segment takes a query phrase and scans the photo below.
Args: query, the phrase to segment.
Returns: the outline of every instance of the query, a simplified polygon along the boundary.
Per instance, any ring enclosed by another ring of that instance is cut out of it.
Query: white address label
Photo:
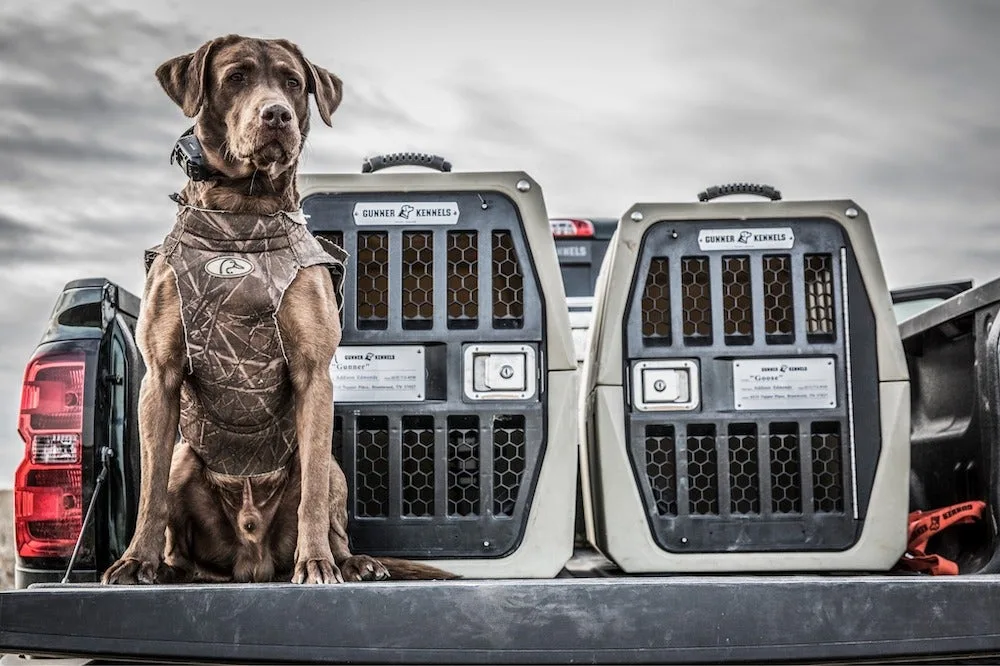
[[[734,405],[737,410],[768,410],[831,409],[836,407],[836,372],[834,358],[780,358],[776,359],[746,359],[733,362],[733,383]]]
[[[701,229],[698,237],[699,249],[703,251],[764,250],[791,249],[794,245],[794,234],[792,229],[787,227],[777,227],[773,228],[729,229]]]
[[[355,225],[453,225],[458,223],[460,211],[457,202],[360,202],[355,204],[353,214]]]
[[[426,377],[424,348],[417,346],[347,346],[338,348],[331,366],[331,377],[334,384],[334,401],[370,403],[387,402],[420,401],[425,399]]]

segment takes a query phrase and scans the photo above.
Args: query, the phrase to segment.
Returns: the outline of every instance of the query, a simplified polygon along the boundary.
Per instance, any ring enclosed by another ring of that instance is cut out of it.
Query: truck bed
[[[0,593],[0,652],[78,657],[211,662],[482,663],[654,663],[837,662],[956,663],[1000,654],[1000,576],[812,575],[624,576],[599,556],[583,550],[555,580],[514,580],[364,583],[317,587],[287,584],[109,587],[96,584],[36,585],[26,590]]]

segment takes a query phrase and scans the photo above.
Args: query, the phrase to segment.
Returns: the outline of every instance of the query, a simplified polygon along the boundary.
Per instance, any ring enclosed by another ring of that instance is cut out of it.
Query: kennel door
[[[349,255],[344,291],[343,340],[332,369],[335,386],[335,453],[348,478],[351,548],[368,554],[442,560],[441,566],[461,574],[553,576],[571,555],[576,458],[576,369],[566,301],[540,186],[523,173],[377,173],[360,175],[304,175],[301,181],[304,211],[311,231],[340,245]]]
[[[875,243],[865,214],[853,202],[777,202],[636,205],[622,217],[613,257],[595,316],[601,318],[587,374],[589,484],[596,522],[595,541],[625,569],[635,571],[785,569],[889,568],[904,551],[909,457],[907,371]]]

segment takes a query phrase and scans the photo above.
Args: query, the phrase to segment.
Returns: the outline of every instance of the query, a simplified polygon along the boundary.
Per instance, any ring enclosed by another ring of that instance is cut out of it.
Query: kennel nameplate
[[[833,357],[815,358],[793,358],[749,359],[733,361],[733,383],[734,405],[736,410],[767,410],[832,409],[836,407],[836,367]]]
[[[458,223],[460,214],[458,202],[410,201],[412,202],[359,202],[354,205],[353,216],[355,224],[359,226],[370,225],[454,225]]]
[[[774,250],[787,250],[793,248],[795,239],[793,230],[788,227],[761,228],[706,229],[699,230],[698,243],[700,251]]]
[[[390,346],[352,346],[339,347],[331,364],[331,377],[334,383],[334,401],[339,402],[372,403],[422,401],[426,394],[426,361],[423,347],[410,345]]]

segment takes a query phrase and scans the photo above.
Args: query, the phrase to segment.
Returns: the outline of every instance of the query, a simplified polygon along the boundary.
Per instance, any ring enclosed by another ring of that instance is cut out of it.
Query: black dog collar
[[[175,144],[170,156],[171,165],[176,162],[189,179],[196,181],[212,180],[217,174],[207,166],[201,145],[194,133],[194,127],[192,126],[180,136]]]

